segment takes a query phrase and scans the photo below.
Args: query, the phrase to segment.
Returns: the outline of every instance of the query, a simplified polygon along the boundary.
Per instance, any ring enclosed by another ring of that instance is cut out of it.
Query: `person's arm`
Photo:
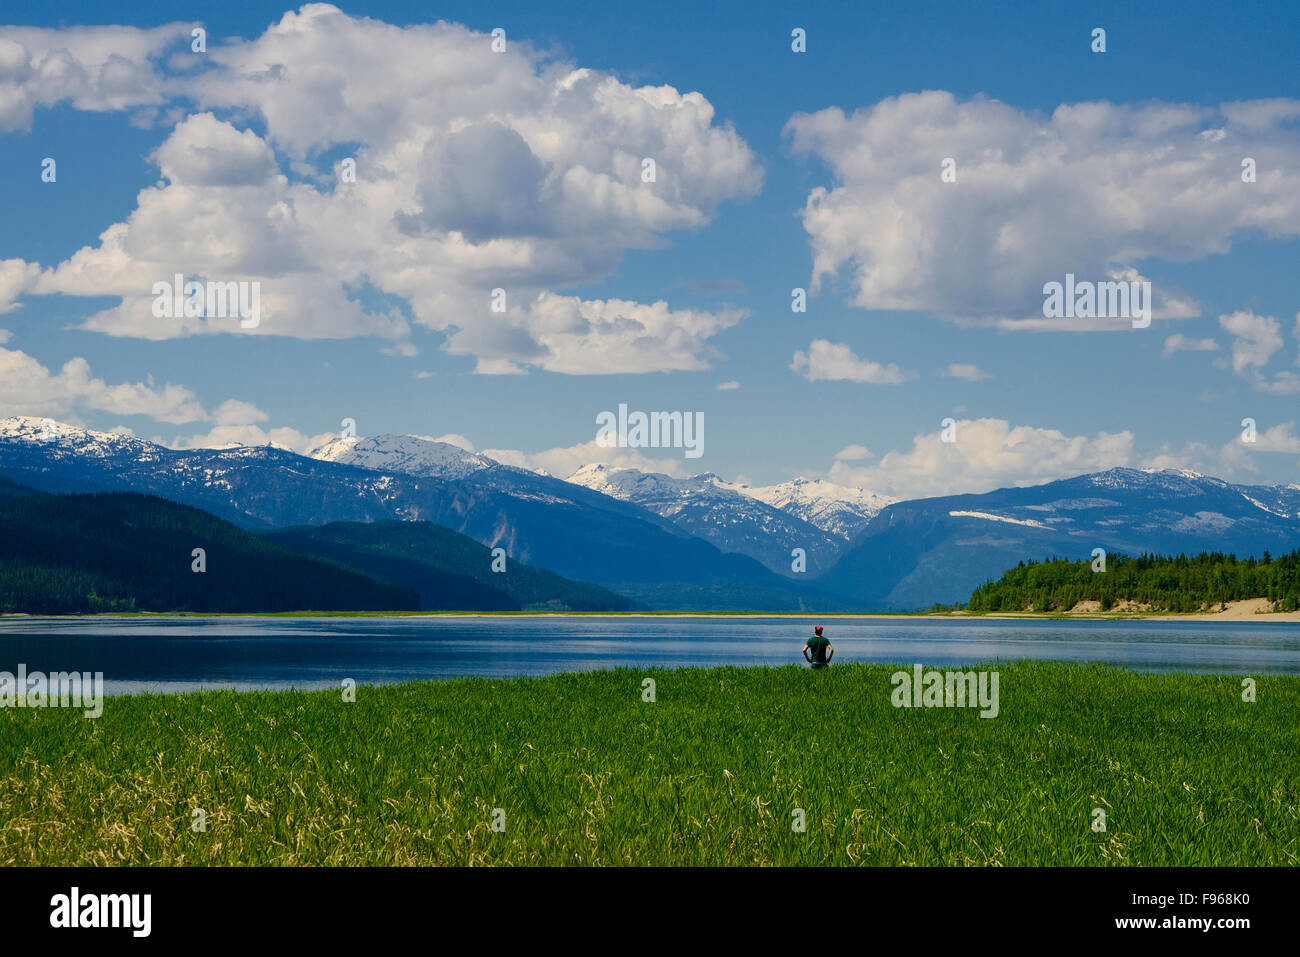
[[[833,658],[834,650],[833,646],[829,642],[827,645],[827,651],[826,662],[829,664]]]
[[[805,659],[808,663],[812,663],[812,659],[809,655],[809,646],[806,642],[802,650],[803,655]]]

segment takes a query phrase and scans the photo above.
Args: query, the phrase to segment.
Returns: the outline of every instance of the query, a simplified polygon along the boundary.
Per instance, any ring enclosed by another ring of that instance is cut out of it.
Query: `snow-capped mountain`
[[[44,418],[28,416],[0,417],[0,440],[27,443],[42,448],[50,459],[83,457],[92,458],[105,458],[125,454],[148,458],[156,447],[145,441],[125,434],[93,431]]]
[[[1172,554],[1222,550],[1242,557],[1300,549],[1300,485],[1240,486],[1190,471],[1119,469],[1033,486],[888,504],[851,542],[794,514],[791,509],[844,502],[868,509],[878,502],[811,482],[747,491],[707,474],[685,479],[591,465],[565,481],[501,464],[453,446],[406,437],[383,437],[317,451],[318,459],[267,446],[177,450],[125,435],[97,432],[28,417],[0,419],[0,477],[46,492],[135,491],[194,506],[250,529],[385,519],[426,520],[507,550],[511,559],[598,584],[656,608],[786,610],[910,609],[966,599],[974,588],[1024,559],[1090,558],[1093,551]],[[791,575],[790,552],[805,549],[807,575]],[[755,491],[786,505],[783,509],[757,498]]]
[[[888,506],[873,520],[831,571],[818,582],[832,590],[858,595],[871,607],[911,609],[939,602],[965,601],[973,589],[1023,560],[1056,557],[1091,560],[1093,549],[1131,554],[1152,553],[1171,555],[1219,551],[1243,557],[1283,553],[1300,547],[1300,485],[1243,486],[1184,470],[1119,468],[1030,487],[1007,488],[987,493],[905,501]]]
[[[371,437],[337,438],[307,453],[312,458],[381,471],[392,471],[415,476],[451,479],[463,478],[477,471],[498,466],[497,461],[450,444],[408,435],[382,435]]]
[[[773,486],[753,487],[742,485],[731,486],[742,493],[800,518],[846,541],[850,540],[859,532],[883,509],[900,500],[863,489],[837,485],[825,480],[810,480],[800,478]]]
[[[423,520],[449,528],[490,546],[504,546],[510,559],[578,580],[598,583],[654,608],[784,610],[846,608],[851,602],[824,594],[803,575],[797,582],[778,576],[744,554],[727,554],[641,506],[553,478],[505,465],[444,444],[405,437],[358,441],[359,449],[327,449],[319,459],[268,446],[176,450],[129,436],[94,432],[37,418],[0,419],[0,477],[50,493],[134,491],[197,507],[242,527],[256,530],[344,521]],[[358,459],[383,468],[349,464],[354,452]]]
[[[724,551],[749,555],[780,574],[792,575],[792,553],[795,548],[804,549],[807,576],[814,575],[830,567],[845,543],[795,514],[770,505],[709,473],[682,479],[628,468],[613,468],[605,464],[589,464],[569,476],[567,481],[627,502],[634,503],[668,519],[691,534],[705,539]]]

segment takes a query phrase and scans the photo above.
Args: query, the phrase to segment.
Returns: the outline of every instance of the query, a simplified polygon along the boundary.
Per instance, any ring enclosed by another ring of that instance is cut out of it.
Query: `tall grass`
[[[66,710],[0,710],[0,862],[7,864],[568,864],[1207,865],[1296,864],[1300,850],[1300,677],[1259,677],[1257,702],[1243,703],[1240,677],[1141,674],[1090,666],[1017,662],[1000,666],[1001,714],[986,720],[974,709],[895,709],[890,702],[892,666],[838,664],[820,673],[797,667],[610,671],[502,681],[475,679],[358,689],[355,704],[335,692],[208,693],[110,698],[99,720]],[[657,701],[642,701],[643,678],[654,678]],[[1106,811],[1106,832],[1092,831],[1094,807]],[[505,811],[505,832],[491,830],[495,808]],[[206,832],[191,829],[197,807],[206,813]],[[806,831],[793,830],[795,808],[806,812]]]

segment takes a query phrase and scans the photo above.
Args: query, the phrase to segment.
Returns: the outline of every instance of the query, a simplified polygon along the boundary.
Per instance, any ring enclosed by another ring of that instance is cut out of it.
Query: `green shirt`
[[[814,636],[808,639],[807,644],[812,654],[813,661],[819,663],[825,663],[826,659],[826,650],[830,643],[824,636]]]

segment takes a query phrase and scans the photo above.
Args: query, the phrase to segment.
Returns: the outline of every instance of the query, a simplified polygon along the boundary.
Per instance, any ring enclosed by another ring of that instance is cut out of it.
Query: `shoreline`
[[[821,621],[917,619],[970,620],[1036,620],[1116,621],[1125,620],[1215,622],[1300,623],[1300,612],[1267,612],[1259,610],[1268,604],[1266,598],[1229,602],[1223,611],[1186,613],[1150,612],[1131,608],[1104,612],[1091,610],[1063,612],[996,612],[972,614],[964,611],[942,612],[842,612],[828,613],[721,611],[562,612],[546,611],[492,612],[488,611],[350,612],[328,611],[260,612],[148,612],[45,615],[24,613],[0,613],[0,620],[71,620],[136,618],[143,619],[284,618],[495,618],[499,617],[548,618],[582,617],[723,619],[728,618],[772,618]]]

